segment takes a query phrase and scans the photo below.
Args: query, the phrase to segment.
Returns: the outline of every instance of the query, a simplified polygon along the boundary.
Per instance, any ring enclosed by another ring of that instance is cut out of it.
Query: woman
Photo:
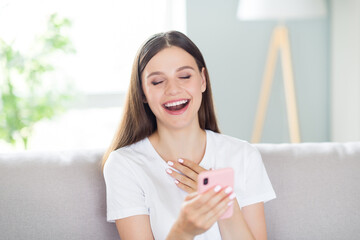
[[[220,134],[215,116],[208,73],[202,54],[192,41],[182,33],[174,31],[153,35],[139,50],[133,65],[130,87],[127,95],[122,121],[111,145],[103,159],[104,174],[107,192],[107,220],[115,223],[122,240],[131,239],[266,239],[266,229],[263,202],[273,199],[275,195],[258,151],[246,142]],[[214,188],[202,194],[197,193],[197,176],[203,170],[233,167],[235,174],[234,189],[225,189]],[[232,218],[217,220],[227,209],[232,204],[234,211]]]

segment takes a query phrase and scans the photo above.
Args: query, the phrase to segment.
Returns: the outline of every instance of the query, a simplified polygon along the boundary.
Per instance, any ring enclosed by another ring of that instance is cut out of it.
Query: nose
[[[173,79],[169,79],[166,84],[165,94],[168,95],[176,95],[181,92],[181,88],[177,82],[177,81]]]

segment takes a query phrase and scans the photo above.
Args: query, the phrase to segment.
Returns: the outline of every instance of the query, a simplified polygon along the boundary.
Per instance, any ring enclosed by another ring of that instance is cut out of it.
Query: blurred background
[[[178,30],[188,35],[203,52],[209,71],[221,133],[251,141],[252,134],[273,30],[280,22],[288,28],[300,137],[300,142],[360,141],[360,3],[356,0],[325,0],[318,16],[289,18],[272,18],[246,19],[239,13],[242,0],[134,0],[128,1],[106,0],[77,1],[33,0],[1,0],[0,8],[0,152],[27,150],[44,151],[53,150],[106,148],[110,143],[120,119],[125,96],[129,83],[132,62],[139,46],[153,33],[171,30]],[[273,143],[290,142],[284,79],[282,73],[284,65],[279,56],[276,62],[271,90],[260,142]]]

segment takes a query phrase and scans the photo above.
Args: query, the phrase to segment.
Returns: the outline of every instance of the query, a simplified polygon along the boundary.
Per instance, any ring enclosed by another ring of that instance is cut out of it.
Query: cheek
[[[147,85],[143,83],[142,85],[142,89],[144,94],[147,101],[147,102],[151,102],[152,97],[153,99],[154,94],[152,93],[152,89],[147,86]]]
[[[151,110],[154,112],[155,108],[160,104],[161,97],[158,92],[150,89],[147,89],[146,93],[144,90],[144,93],[148,104]]]
[[[201,96],[202,94],[201,84],[192,84],[190,85],[189,85],[187,89],[188,89],[189,92],[191,92],[191,95],[196,96]]]

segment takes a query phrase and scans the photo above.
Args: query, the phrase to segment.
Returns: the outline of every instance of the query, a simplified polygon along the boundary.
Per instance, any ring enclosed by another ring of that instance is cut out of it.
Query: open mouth
[[[163,105],[164,107],[165,108],[170,111],[178,111],[183,109],[187,106],[190,101],[189,99],[185,100],[181,100],[176,102],[168,103]]]

